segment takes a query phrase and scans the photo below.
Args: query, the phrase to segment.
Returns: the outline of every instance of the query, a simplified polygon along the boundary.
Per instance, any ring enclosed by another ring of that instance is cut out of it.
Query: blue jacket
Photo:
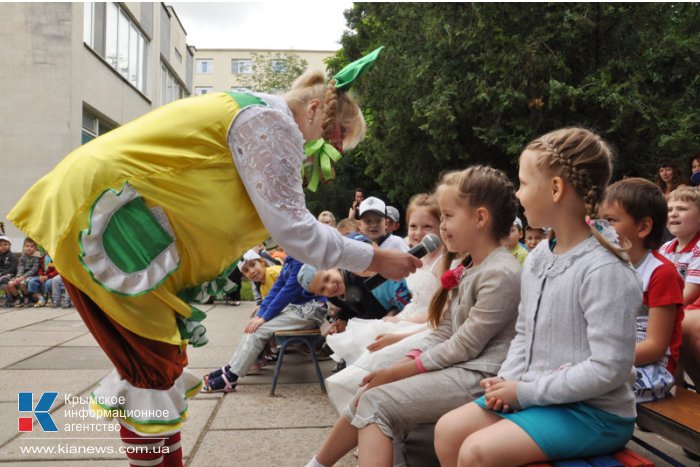
[[[288,255],[278,278],[258,309],[257,316],[269,321],[279,315],[286,306],[290,304],[295,304],[300,305],[308,302],[312,300],[321,301],[326,301],[326,297],[319,297],[305,291],[299,283],[297,277],[299,270],[304,264]]]

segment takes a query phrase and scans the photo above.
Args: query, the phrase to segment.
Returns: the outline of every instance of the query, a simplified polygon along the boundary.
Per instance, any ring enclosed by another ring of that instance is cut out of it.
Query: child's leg
[[[15,279],[11,279],[8,283],[6,287],[6,293],[14,297],[18,295],[16,287],[17,285],[17,280]]]
[[[700,309],[686,310],[682,325],[683,341],[681,349],[680,361],[684,369],[688,374],[696,387],[700,387]],[[677,382],[682,383],[682,380]]]
[[[546,456],[530,436],[516,424],[506,419],[502,419],[498,422],[469,435],[460,448],[457,466],[461,467],[476,466],[516,466],[546,460]]]
[[[336,422],[321,448],[315,457],[318,462],[324,466],[329,467],[333,465],[337,462],[358,444],[358,430],[350,424],[350,422],[341,416]]]
[[[382,467],[391,466],[393,459],[393,440],[387,436],[375,424],[371,424],[359,430],[358,437],[359,452],[358,457],[358,464],[362,467],[371,466]]]
[[[131,467],[142,466],[162,465],[163,458],[162,449],[164,442],[163,438],[151,438],[142,436],[122,426],[121,425],[120,436],[125,448],[127,458]]]
[[[472,434],[482,429],[501,421],[501,417],[481,407],[474,403],[469,403],[447,413],[440,418],[435,427],[434,442],[435,450],[438,458],[442,466],[456,466],[460,449],[465,440]]]

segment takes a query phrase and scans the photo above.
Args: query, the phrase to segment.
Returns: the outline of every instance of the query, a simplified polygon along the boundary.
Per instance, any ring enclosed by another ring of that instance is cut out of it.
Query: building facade
[[[3,93],[0,115],[0,218],[13,242],[13,251],[20,251],[22,235],[4,217],[30,186],[47,173],[66,155],[76,147],[163,104],[192,94],[193,84],[194,48],[186,44],[186,33],[173,8],[162,3],[102,3],[0,3],[0,14],[4,26],[0,36],[3,52],[0,59],[0,87]]]
[[[307,69],[326,71],[325,59],[335,54],[335,51],[285,50],[253,49],[197,49],[195,56],[194,83],[193,94],[204,94],[210,92],[238,90],[245,88],[245,85],[241,78],[253,73],[253,55],[258,54],[262,56],[269,54],[295,54],[307,62]]]

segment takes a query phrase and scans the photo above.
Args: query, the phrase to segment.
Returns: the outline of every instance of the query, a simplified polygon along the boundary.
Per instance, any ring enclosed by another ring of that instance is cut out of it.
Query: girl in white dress
[[[357,390],[358,384],[370,371],[390,365],[409,350],[429,332],[427,324],[428,308],[434,293],[440,286],[440,277],[442,273],[443,246],[423,257],[423,266],[406,279],[412,295],[411,301],[398,315],[378,320],[352,319],[344,332],[328,336],[327,343],[334,351],[333,359],[344,359],[349,367],[326,379],[329,398],[338,411],[345,407]],[[412,196],[407,209],[408,236],[412,245],[418,245],[426,234],[439,234],[440,214],[436,196],[422,193]]]

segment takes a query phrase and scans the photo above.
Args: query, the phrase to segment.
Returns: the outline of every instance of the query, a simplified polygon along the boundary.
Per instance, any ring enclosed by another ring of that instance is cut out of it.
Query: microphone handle
[[[388,279],[378,274],[374,274],[374,275],[364,280],[364,284],[368,290],[372,290],[377,287],[384,283]],[[428,253],[428,249],[421,243],[408,250],[410,251],[407,252],[417,258],[421,258]]]

